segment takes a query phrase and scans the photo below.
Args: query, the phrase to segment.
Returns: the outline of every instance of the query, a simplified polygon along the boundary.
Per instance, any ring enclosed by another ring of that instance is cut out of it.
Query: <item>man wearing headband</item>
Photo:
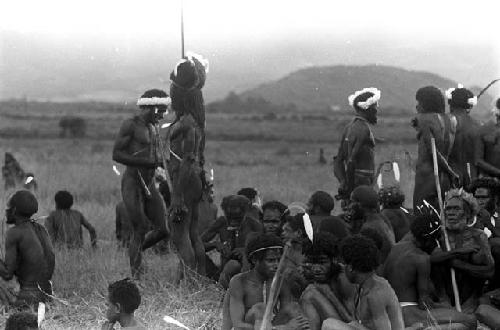
[[[487,123],[480,128],[476,141],[475,147],[476,155],[475,154],[476,164],[480,174],[500,178],[500,138],[499,140],[500,132],[500,98],[498,98],[495,106],[492,111],[495,117],[494,123]]]
[[[251,237],[246,246],[247,257],[252,265],[252,270],[234,276],[231,280],[223,304],[223,330],[238,329],[255,329],[262,320],[266,304],[269,298],[272,280],[278,268],[283,248],[283,243],[279,237],[267,234]],[[279,306],[273,324],[273,329],[307,329],[308,325],[307,319],[303,316],[297,303],[293,303],[290,289],[285,279],[281,288],[276,306]]]
[[[356,92],[348,98],[350,106],[355,110],[355,118],[348,124],[343,133],[337,156],[334,157],[334,173],[340,184],[338,198],[347,201],[353,189],[360,185],[371,185],[374,181],[375,170],[374,157],[375,140],[371,130],[370,125],[375,125],[377,122],[378,103],[380,99],[380,91],[375,88],[367,88]]]
[[[420,208],[421,212],[416,217],[411,225],[411,236],[395,245],[392,249],[384,265],[383,275],[389,282],[396,294],[401,306],[405,326],[409,327],[422,322],[425,327],[440,325],[444,326],[449,324],[462,323],[466,329],[476,329],[476,318],[472,315],[461,313],[452,308],[434,308],[434,302],[431,297],[434,293],[431,283],[431,266],[430,255],[437,246],[437,241],[441,235],[441,229],[439,215],[430,209]],[[430,312],[432,316],[432,322],[428,317]]]
[[[122,198],[129,218],[132,223],[133,233],[129,248],[130,265],[133,277],[138,277],[143,273],[142,262],[142,251],[152,246],[169,235],[166,225],[166,211],[163,199],[155,185],[155,169],[163,165],[156,126],[167,110],[171,100],[163,90],[153,89],[145,92],[137,102],[140,112],[132,118],[124,121],[117,136],[113,150],[113,160],[126,166],[126,170],[123,174],[121,185]],[[155,228],[145,236],[151,225]]]
[[[466,186],[470,184],[473,179],[477,176],[477,172],[475,162],[475,147],[476,135],[478,134],[479,124],[470,116],[470,112],[477,103],[477,98],[470,90],[465,88],[461,84],[457,88],[449,88],[445,93],[450,109],[451,115],[455,117],[457,121],[457,125],[454,143],[449,159],[450,166],[459,174],[461,186]]]
[[[473,312],[477,306],[486,280],[491,278],[494,274],[494,262],[486,234],[481,230],[472,227],[474,218],[478,211],[478,204],[472,195],[460,189],[452,189],[446,193],[444,208],[446,228],[451,250],[446,252],[446,244],[443,237],[439,240],[440,248],[436,249],[431,256],[434,283],[437,289],[444,289],[444,292],[437,292],[441,299],[448,299],[452,306],[455,305],[450,275],[450,266],[455,269],[457,283],[461,305],[464,312]]]
[[[417,117],[411,122],[417,131],[418,149],[418,156],[415,173],[415,183],[413,195],[413,209],[422,204],[424,200],[430,203],[436,208],[438,208],[437,192],[434,175],[433,157],[431,139],[435,139],[436,150],[439,173],[445,174],[440,176],[441,182],[441,189],[443,193],[449,189],[451,182],[459,180],[459,175],[448,165],[448,158],[451,152],[455,138],[456,126],[456,121],[453,121],[451,117],[445,114],[445,104],[443,94],[439,88],[432,86],[421,87],[416,93],[417,109]]]

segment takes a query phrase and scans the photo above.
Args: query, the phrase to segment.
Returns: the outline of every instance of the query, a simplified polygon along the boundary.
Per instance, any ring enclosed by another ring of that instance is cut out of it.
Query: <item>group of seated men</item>
[[[309,214],[314,231],[312,243],[306,236],[302,213],[290,212],[292,208],[277,201],[266,202],[260,209],[251,196],[242,196],[249,191],[225,197],[221,206],[224,214],[203,233],[206,250],[217,249],[222,255],[220,273],[215,277],[227,290],[224,300],[223,329],[252,329],[259,326],[262,321],[266,304],[270,299],[271,284],[285,246],[290,241],[296,254],[288,259],[277,301],[273,307],[272,329],[424,329],[430,325],[456,329],[477,329],[478,321],[494,329],[500,328],[500,228],[497,224],[500,190],[500,181],[492,178],[478,178],[466,190],[452,189],[445,194],[445,224],[443,228],[438,212],[429,204],[425,204],[412,211],[403,208],[404,196],[398,187],[384,187],[377,193],[371,186],[359,186],[352,192],[349,203],[341,215],[333,217],[334,199],[327,193],[319,190],[311,196],[304,211]],[[450,269],[454,270],[458,290],[454,292]],[[219,241],[212,241],[218,235]]]

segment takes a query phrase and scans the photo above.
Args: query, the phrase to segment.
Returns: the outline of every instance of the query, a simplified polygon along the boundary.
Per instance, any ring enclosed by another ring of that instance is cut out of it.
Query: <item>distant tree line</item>
[[[261,97],[250,97],[243,99],[234,92],[232,90],[222,101],[215,101],[207,105],[207,110],[211,112],[226,113],[253,113],[270,114],[288,112],[297,112],[298,110],[295,104],[291,103],[284,105],[277,105],[270,102]]]

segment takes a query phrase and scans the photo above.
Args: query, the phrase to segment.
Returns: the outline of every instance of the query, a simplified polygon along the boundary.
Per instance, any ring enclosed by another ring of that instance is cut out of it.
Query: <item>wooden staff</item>
[[[159,147],[163,165],[165,173],[165,177],[168,187],[170,193],[173,194],[173,187],[172,180],[169,173],[168,167],[168,163],[169,157],[164,153],[167,152],[167,151],[164,144],[160,134],[160,130],[157,124],[154,127],[157,140],[158,140]],[[169,134],[167,134],[167,138],[169,138]]]
[[[185,57],[184,40],[184,23],[183,6],[183,0],[181,0],[181,58],[184,59]]]
[[[440,215],[441,227],[443,234],[445,242],[446,247],[446,251],[450,251],[451,249],[445,225],[444,214],[444,210],[443,201],[441,195],[441,190],[439,176],[437,157],[437,153],[435,141],[435,137],[432,137],[431,140],[432,153],[433,161],[434,175],[437,192],[438,197],[438,201],[440,209]],[[461,312],[460,300],[458,290],[454,268],[450,268],[453,292],[455,301],[455,306],[457,311]]]

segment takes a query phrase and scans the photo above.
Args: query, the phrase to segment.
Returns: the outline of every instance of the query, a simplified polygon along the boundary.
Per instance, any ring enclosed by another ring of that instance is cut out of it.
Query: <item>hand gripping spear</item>
[[[445,225],[443,200],[442,200],[441,190],[439,176],[435,138],[433,136],[431,139],[432,154],[433,160],[434,175],[437,192],[438,200],[440,211],[441,228],[443,233],[444,238],[446,247],[446,251],[450,251],[451,247],[449,241]],[[455,306],[458,312],[461,312],[461,308],[460,301],[454,268],[451,268],[451,278],[453,291],[455,302]]]
[[[284,278],[284,273],[286,269],[286,261],[291,250],[291,243],[289,240],[285,245],[282,255],[279,262],[277,270],[273,278],[269,294],[269,300],[268,298],[263,318],[260,328],[260,330],[271,330],[272,328],[271,322],[272,312],[278,297]],[[303,217],[304,228],[309,239],[313,243],[313,230],[312,223],[307,213],[305,213]]]

